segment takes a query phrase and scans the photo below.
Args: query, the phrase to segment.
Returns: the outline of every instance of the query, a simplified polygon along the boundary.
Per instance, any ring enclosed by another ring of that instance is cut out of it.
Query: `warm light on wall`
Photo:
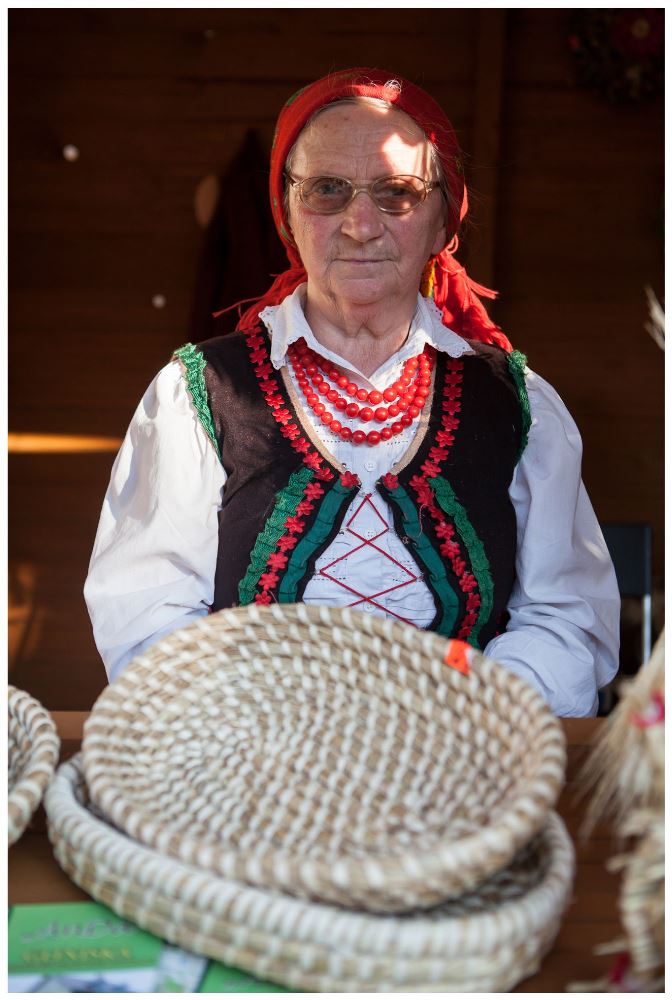
[[[36,600],[38,586],[39,570],[36,565],[22,561],[10,560],[8,576],[8,662],[10,670],[22,660],[28,659],[37,653],[44,631],[46,616],[45,604]]]
[[[66,453],[89,452],[116,452],[122,444],[121,438],[54,434],[19,433],[8,433],[8,453]]]

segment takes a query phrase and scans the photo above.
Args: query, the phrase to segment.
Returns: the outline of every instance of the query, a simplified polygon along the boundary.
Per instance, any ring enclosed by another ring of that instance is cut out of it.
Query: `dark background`
[[[205,234],[195,215],[195,196],[205,178],[223,174],[252,127],[268,152],[277,113],[295,89],[331,70],[362,64],[388,68],[424,86],[445,108],[467,153],[473,217],[459,254],[475,279],[501,290],[493,314],[535,370],[556,386],[584,435],[584,478],[600,520],[652,522],[654,530],[654,571],[658,604],[662,593],[663,511],[663,355],[647,332],[646,284],[663,297],[663,95],[617,103],[577,82],[570,44],[572,10],[435,10],[15,9],[9,11],[10,236],[10,679],[54,709],[88,709],[105,682],[81,594],[98,517],[116,447],[148,382],[188,336]],[[92,452],[61,441],[52,452],[26,434],[109,437]],[[68,142],[80,149],[74,163],[62,156]],[[166,297],[163,309],[152,304],[156,294]]]

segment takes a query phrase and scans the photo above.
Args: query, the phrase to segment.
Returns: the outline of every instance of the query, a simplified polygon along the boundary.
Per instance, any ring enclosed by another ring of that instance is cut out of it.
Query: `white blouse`
[[[193,406],[179,362],[173,360],[153,380],[134,415],[112,470],[84,590],[96,642],[111,681],[136,654],[163,636],[207,613],[214,598],[214,579],[218,545],[218,513],[226,474]],[[505,633],[490,641],[484,652],[540,690],[558,715],[577,716],[596,714],[598,688],[607,683],[617,671],[620,602],[614,571],[599,527],[581,480],[581,442],[577,428],[556,392],[542,378],[525,370],[532,420],[527,446],[515,470],[509,492],[517,520],[516,580],[508,605],[510,620]],[[335,463],[357,474],[362,484],[344,519],[342,529],[318,561],[303,597],[304,602],[344,605],[426,626],[435,615],[434,600],[409,552],[395,533],[391,511],[374,484],[403,456],[417,430],[413,427],[374,448],[344,442],[310,413],[303,415]],[[468,342],[444,326],[434,303],[419,296],[415,318],[403,348],[368,378],[315,340],[302,310],[304,285],[277,306],[265,309],[261,316],[272,337],[271,362],[277,370],[285,365],[287,347],[300,337],[339,366],[359,385],[382,391],[398,378],[405,360],[421,352],[426,343],[454,357],[473,352]]]

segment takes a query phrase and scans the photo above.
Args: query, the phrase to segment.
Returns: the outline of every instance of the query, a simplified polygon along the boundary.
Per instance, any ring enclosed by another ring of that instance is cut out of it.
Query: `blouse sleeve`
[[[218,529],[217,518],[225,474],[212,443],[201,424],[187,392],[179,362],[173,361],[156,376],[139,404],[115,462],[103,506],[84,591],[96,643],[111,681],[134,656],[164,635],[206,613],[213,599]]]
[[[508,607],[510,618],[506,631],[488,644],[485,653],[537,688],[545,697],[556,714],[562,716],[585,716],[597,714],[597,690],[612,679],[618,668],[620,599],[613,566],[595,515],[581,479],[581,440],[577,427],[557,393],[540,377],[528,371],[526,377],[532,420],[528,443],[516,468],[509,492],[517,517],[516,579]]]

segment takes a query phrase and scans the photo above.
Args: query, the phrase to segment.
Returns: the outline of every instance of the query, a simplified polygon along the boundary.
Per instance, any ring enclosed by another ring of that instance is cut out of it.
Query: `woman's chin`
[[[379,276],[367,275],[362,273],[349,275],[340,277],[338,281],[333,284],[332,290],[337,300],[354,305],[368,305],[376,303],[382,303],[389,299],[393,292],[393,287]]]

